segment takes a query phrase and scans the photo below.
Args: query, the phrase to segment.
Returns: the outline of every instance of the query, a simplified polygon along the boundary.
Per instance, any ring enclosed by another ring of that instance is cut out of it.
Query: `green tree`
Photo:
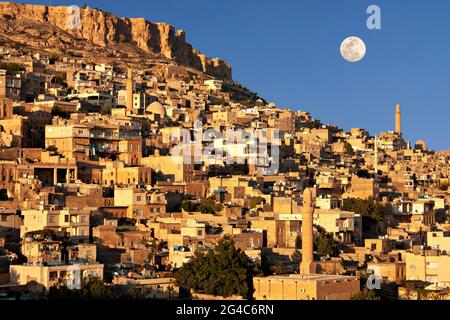
[[[214,214],[222,210],[224,208],[223,207],[220,203],[216,203],[214,197],[208,197],[210,198],[203,199],[201,200],[199,208],[199,211],[206,214]]]
[[[272,274],[278,275],[289,274],[290,272],[284,265],[280,264],[276,264],[271,267]]]
[[[239,295],[247,297],[252,295],[252,278],[254,270],[250,260],[243,251],[235,248],[234,241],[225,236],[217,245],[214,250],[205,254],[198,252],[176,272],[175,277],[179,286],[186,289],[191,289],[197,292],[226,297],[233,295]]]
[[[56,54],[52,54],[49,58],[49,63],[50,65],[54,65],[56,61],[58,61],[60,59],[58,55]]]
[[[58,148],[56,146],[52,145],[51,145],[47,147],[46,150],[47,151],[54,152],[54,153],[58,151]]]
[[[81,289],[70,289],[64,285],[56,286],[51,287],[46,295],[46,299],[51,300],[111,300],[118,299],[119,295],[109,286],[106,286],[101,279],[95,279],[87,280],[82,281]]]
[[[331,234],[327,233],[323,230],[322,230],[314,236],[314,247],[317,253],[321,255],[327,255],[335,257],[339,255],[340,251],[339,250],[339,243],[333,239],[333,237]]]
[[[206,214],[216,214],[216,213],[221,211],[223,208],[222,204],[218,203],[217,204],[215,200],[212,196],[208,198],[203,198],[199,203],[195,203],[191,201],[184,201],[182,204],[182,209],[188,212],[200,212]]]
[[[198,207],[198,205],[197,204],[192,202],[193,201],[184,201],[182,204],[182,209],[185,211],[189,212],[193,212],[197,211]]]
[[[351,143],[350,145],[347,141],[344,146],[344,154],[351,156],[355,155],[354,154],[353,147],[352,149]]]
[[[370,218],[377,221],[382,221],[384,213],[384,206],[376,201],[372,198],[366,199],[368,200],[362,199],[349,198],[344,200],[343,205],[343,210],[350,211],[357,213],[364,217]]]
[[[62,109],[56,106],[57,107],[53,107],[51,113],[52,116],[58,116],[64,118],[68,118],[70,117],[70,113],[65,111],[61,110]]]
[[[352,300],[382,300],[376,294],[373,290],[370,290],[366,288],[365,289],[357,293],[352,296]]]
[[[302,240],[300,235],[298,235],[295,240],[295,249],[301,249],[302,247]]]
[[[112,112],[112,108],[111,106],[103,105],[100,109],[100,113],[103,114],[111,114]]]
[[[389,208],[376,201],[372,198],[366,199],[360,199],[351,198],[347,199],[344,199],[342,209],[348,211],[354,212],[361,215],[362,217],[363,230],[366,235],[373,236],[378,236],[378,222],[382,221],[384,216],[384,212],[388,210]]]
[[[8,75],[14,75],[23,71],[25,71],[25,67],[23,65],[15,63],[0,63],[0,69],[4,69]]]
[[[117,293],[112,290],[111,287],[105,285],[102,280],[98,279],[97,279],[87,282],[87,284],[82,287],[82,296],[84,297],[88,297],[89,300],[109,300],[113,299],[118,298],[118,297]]]
[[[249,208],[252,209],[257,208],[255,207],[261,204],[263,199],[261,198],[263,197],[258,196],[256,197],[251,197],[249,203]]]

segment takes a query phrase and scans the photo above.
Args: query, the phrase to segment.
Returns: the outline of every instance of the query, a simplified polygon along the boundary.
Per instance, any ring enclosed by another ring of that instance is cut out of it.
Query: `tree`
[[[58,107],[56,106],[52,108],[51,115],[54,116],[58,116],[64,118],[68,118],[70,117],[70,113],[62,110]]]
[[[205,254],[198,252],[176,272],[175,277],[178,285],[183,288],[214,295],[226,297],[233,295],[240,295],[246,297],[252,296],[252,278],[254,271],[251,262],[244,252],[235,248],[234,241],[225,236],[217,245],[214,250]]]
[[[2,69],[6,70],[7,75],[14,75],[23,71],[25,71],[25,67],[23,65],[15,63],[0,63],[0,69]]]
[[[261,198],[263,197],[258,196],[256,197],[251,197],[249,203],[249,208],[252,209],[257,208],[255,207],[261,204],[263,199]]]
[[[49,58],[49,63],[50,65],[54,65],[56,61],[58,61],[60,59],[58,55],[56,54],[52,54]]]
[[[359,170],[358,171],[357,169],[356,174],[359,178],[363,178],[367,179],[372,178],[368,171],[369,170],[363,169]]]
[[[352,149],[351,143],[350,145],[347,141],[344,146],[344,154],[351,156],[355,155],[354,154],[353,147]]]
[[[302,247],[302,240],[300,235],[298,235],[295,240],[295,249],[301,249]]]
[[[195,203],[191,201],[184,201],[182,205],[182,209],[188,212],[200,212],[206,214],[215,214],[223,209],[223,207],[220,203],[216,203],[215,199],[212,197],[208,197],[210,198],[202,199],[199,203]]]
[[[384,211],[388,209],[380,203],[373,200],[373,198],[366,199],[360,199],[351,198],[347,199],[344,199],[342,210],[354,212],[362,216],[363,229],[366,234],[374,235],[378,234],[377,230],[378,222],[382,222],[384,215]]]
[[[10,198],[8,198],[8,193],[6,189],[0,189],[0,201],[6,201]]]
[[[289,274],[290,272],[284,265],[280,264],[276,264],[271,267],[272,274],[278,275]]]
[[[335,256],[339,256],[340,251],[339,250],[339,246],[338,242],[334,240],[332,235],[328,233],[327,233],[323,230],[322,230],[314,236],[314,247],[317,253],[321,255],[327,255],[335,257]]]
[[[47,151],[53,152],[57,152],[58,150],[59,149],[55,146],[53,145],[51,145],[47,147],[46,150]]]
[[[370,218],[377,221],[382,221],[383,217],[384,207],[383,205],[377,202],[372,198],[366,200],[362,199],[349,198],[344,200],[343,205],[343,210],[354,212],[361,215],[361,216]]]
[[[189,212],[193,212],[197,211],[198,207],[196,203],[194,203],[191,201],[184,201],[182,204],[182,209],[185,211]]]
[[[352,300],[382,300],[376,294],[373,290],[370,290],[366,288],[365,289],[357,293],[352,296]]]
[[[106,286],[101,279],[94,279],[88,280],[86,279],[82,281],[81,289],[69,289],[66,285],[55,286],[51,287],[46,295],[46,299],[51,300],[111,300],[118,299],[119,295],[115,292],[113,290],[110,286]]]

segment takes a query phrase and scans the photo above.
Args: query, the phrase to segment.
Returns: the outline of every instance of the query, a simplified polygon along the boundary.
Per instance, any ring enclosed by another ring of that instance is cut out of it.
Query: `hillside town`
[[[102,51],[98,44],[77,35],[83,45],[77,46],[74,35],[57,29],[71,41],[55,44],[30,39],[41,36],[37,26],[31,25],[13,36],[0,38],[0,299],[39,299],[48,294],[58,295],[64,286],[74,288],[94,283],[105,290],[144,299],[193,299],[322,300],[380,299],[385,300],[450,299],[450,252],[449,185],[450,151],[430,151],[425,141],[406,142],[402,129],[402,113],[408,112],[408,106],[392,102],[392,117],[385,120],[392,131],[371,134],[363,128],[352,128],[348,131],[316,119],[308,112],[271,103],[233,80],[225,63],[210,59],[202,67],[173,58],[140,52],[141,48],[125,49],[118,44]],[[196,274],[206,263],[207,256],[222,269],[221,261],[241,268],[248,283],[242,286],[229,276],[212,284],[208,279],[195,282]],[[0,26],[20,22],[10,5],[0,5]],[[108,55],[114,50],[121,51],[120,58]],[[173,31],[181,39],[185,31]]]

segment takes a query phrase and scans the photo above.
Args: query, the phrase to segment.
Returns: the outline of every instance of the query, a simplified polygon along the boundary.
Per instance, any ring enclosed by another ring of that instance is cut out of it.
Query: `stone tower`
[[[300,274],[305,275],[313,274],[316,272],[315,267],[313,253],[313,216],[314,212],[313,197],[313,193],[311,188],[306,188],[303,193],[302,220],[302,260],[300,266]]]
[[[395,123],[395,132],[400,134],[401,132],[401,111],[400,106],[398,103],[396,106]]]
[[[126,90],[126,105],[127,113],[132,114],[133,112],[133,74],[131,69],[128,69],[127,77]]]

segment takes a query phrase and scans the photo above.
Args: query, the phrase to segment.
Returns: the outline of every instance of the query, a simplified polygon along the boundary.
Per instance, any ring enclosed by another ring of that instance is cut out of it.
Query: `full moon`
[[[357,62],[363,59],[366,53],[366,46],[363,40],[358,37],[353,36],[345,39],[341,44],[340,48],[340,52],[343,58],[348,61],[351,62]]]

